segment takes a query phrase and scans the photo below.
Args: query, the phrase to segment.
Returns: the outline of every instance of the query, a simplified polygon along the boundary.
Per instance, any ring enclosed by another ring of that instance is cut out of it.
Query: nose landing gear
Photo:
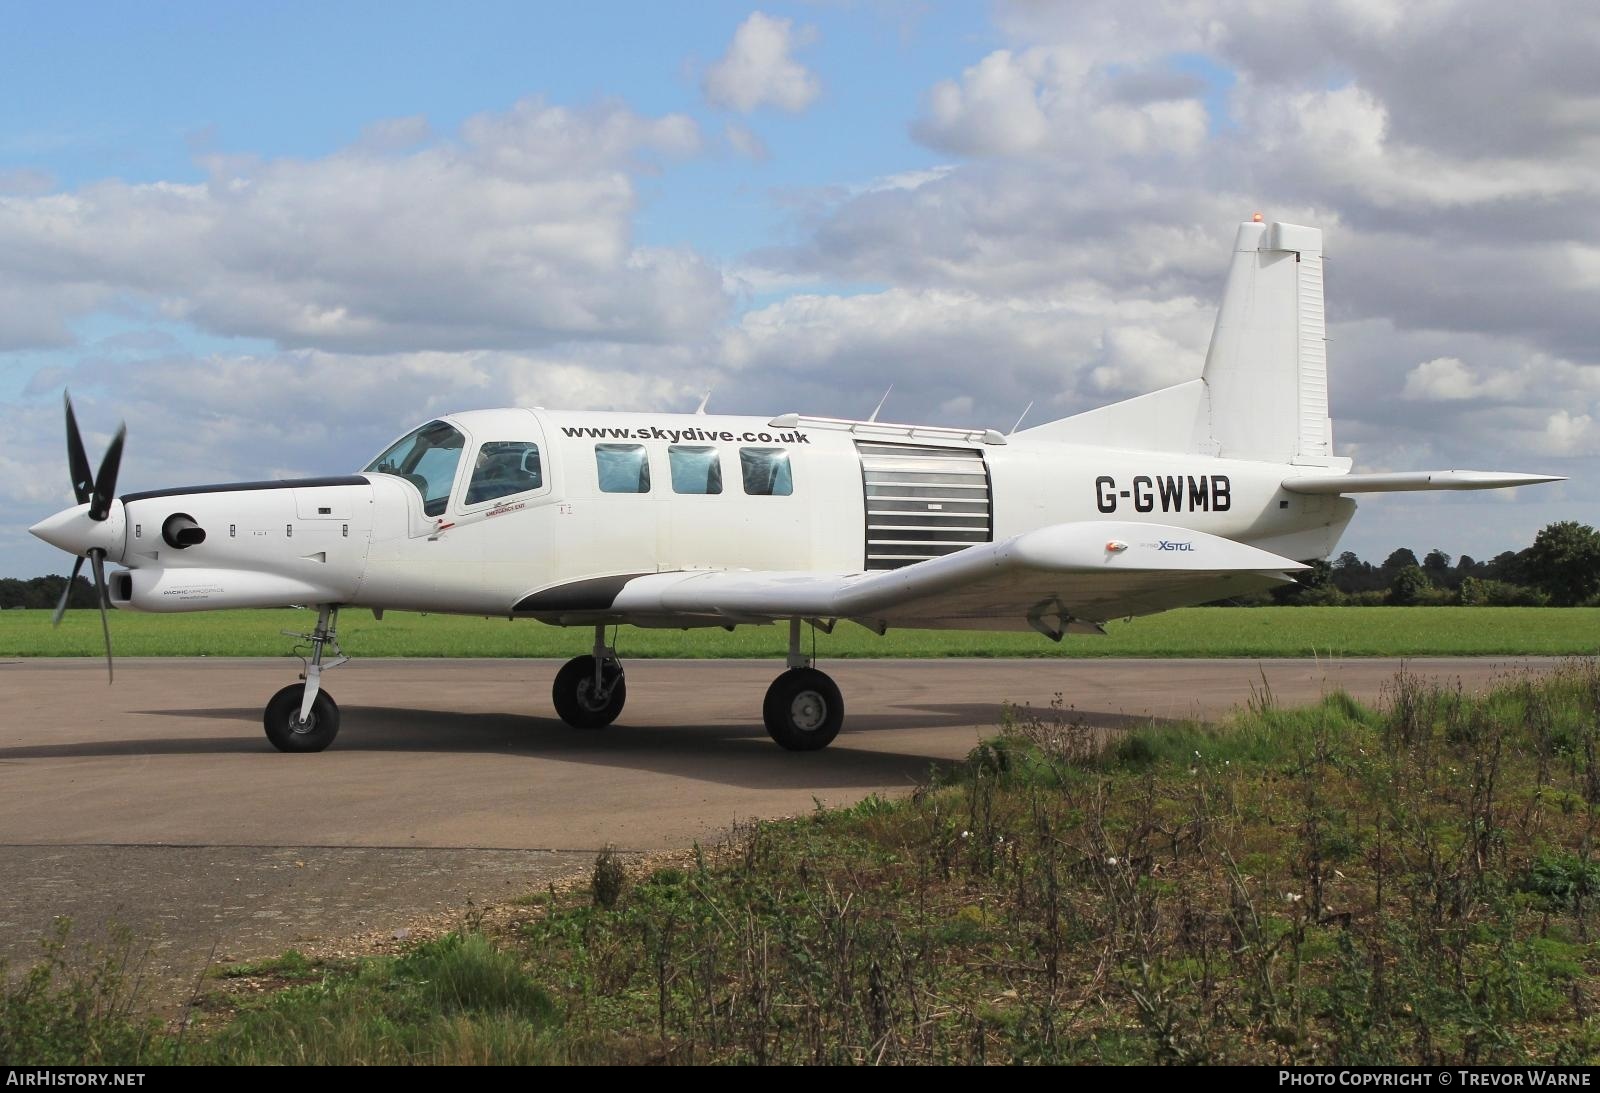
[[[311,652],[305,659],[304,682],[292,684],[278,691],[267,704],[263,718],[266,735],[275,748],[284,752],[318,752],[328,747],[336,737],[340,722],[339,708],[330,695],[320,689],[320,676],[325,669],[331,669],[348,661],[336,641],[338,606],[320,605],[315,629],[309,635],[285,631],[286,636],[299,638],[310,644]],[[324,664],[324,648],[331,645],[335,659]]]

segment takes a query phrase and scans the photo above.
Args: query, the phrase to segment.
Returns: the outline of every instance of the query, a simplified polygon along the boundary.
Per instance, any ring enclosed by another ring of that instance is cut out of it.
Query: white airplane
[[[770,418],[502,409],[449,414],[407,433],[354,476],[181,487],[114,496],[125,431],[120,429],[93,476],[67,401],[68,458],[77,502],[30,531],[91,564],[105,626],[105,606],[156,612],[317,605],[303,680],[282,689],[265,705],[265,734],[280,751],[321,751],[336,737],[340,715],[320,676],[346,659],[335,640],[341,607],[501,616],[594,628],[593,653],[570,660],[554,677],[554,709],[572,727],[604,727],[620,714],[627,694],[623,668],[604,631],[619,623],[671,629],[788,622],[787,668],[768,689],[762,714],[770,736],[787,750],[820,750],[839,733],[845,708],[838,688],[801,649],[802,622],[827,631],[844,619],[881,633],[892,627],[1035,631],[1052,641],[1120,619],[1269,588],[1331,552],[1356,509],[1350,493],[1501,488],[1558,480],[1552,476],[1464,471],[1357,474],[1333,450],[1327,398],[1321,231],[1257,218],[1239,226],[1217,322],[1200,379],[1013,434],[785,414]],[[126,567],[105,578],[105,561]]]

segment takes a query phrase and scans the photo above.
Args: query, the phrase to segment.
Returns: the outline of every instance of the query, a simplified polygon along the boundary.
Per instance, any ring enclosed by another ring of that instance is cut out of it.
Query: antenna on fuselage
[[[869,422],[876,422],[879,412],[881,411],[893,389],[893,383],[891,383],[879,402],[870,415],[866,420]]]
[[[705,415],[707,406],[714,389],[713,387],[707,391],[694,412],[695,415],[700,416]]]
[[[1019,417],[1008,435],[1014,434],[1020,426],[1027,414],[1032,408],[1035,403],[1031,400]]]

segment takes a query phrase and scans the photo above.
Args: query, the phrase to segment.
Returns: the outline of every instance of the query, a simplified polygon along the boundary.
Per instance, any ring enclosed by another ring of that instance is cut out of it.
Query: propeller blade
[[[70,395],[64,394],[69,466],[75,498],[78,504],[87,503],[91,498],[93,486],[93,476],[70,399]]]
[[[95,521],[105,521],[108,517],[111,502],[114,498],[116,481],[119,472],[126,432],[125,424],[120,426],[107,451],[96,476],[88,515]]]
[[[76,560],[65,589],[52,618],[52,626],[59,626],[85,559],[80,555]]]
[[[94,576],[97,600],[101,618],[105,644],[108,673],[108,683],[114,682],[113,658],[108,616],[108,592],[104,572],[103,561],[106,553],[97,547],[88,551]]]

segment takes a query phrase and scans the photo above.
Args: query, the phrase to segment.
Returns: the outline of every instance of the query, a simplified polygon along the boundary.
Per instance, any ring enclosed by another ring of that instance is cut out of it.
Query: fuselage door
[[[859,441],[855,442],[861,462],[866,511],[865,569],[872,570],[892,569],[951,554],[971,545],[993,541],[991,490],[987,464],[980,449]]]

